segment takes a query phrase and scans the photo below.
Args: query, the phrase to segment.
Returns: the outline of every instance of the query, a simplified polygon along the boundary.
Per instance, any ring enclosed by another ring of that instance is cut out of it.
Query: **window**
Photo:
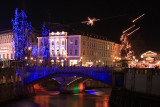
[[[52,41],[52,45],[54,45],[54,41]]]
[[[5,54],[3,54],[3,58],[5,59]]]
[[[75,55],[79,54],[78,53],[77,48],[75,51]]]
[[[52,54],[54,57],[55,54],[54,50],[52,50]]]
[[[85,55],[85,50],[83,50],[83,55]]]
[[[65,50],[63,48],[62,50],[62,55],[66,54],[65,53]]]
[[[70,45],[74,44],[72,43],[74,42],[70,41]]]
[[[85,45],[85,41],[83,41],[83,45]]]
[[[59,45],[59,41],[57,41],[57,45]]]
[[[77,45],[78,41],[76,39],[75,41],[75,45]]]
[[[62,41],[62,45],[64,45],[64,41]]]
[[[70,50],[70,55],[72,55],[72,50]]]
[[[109,49],[109,44],[107,47],[108,51]]]
[[[9,54],[7,54],[7,59],[9,59]]]
[[[57,49],[57,55],[61,55],[59,53],[59,49]]]
[[[13,54],[11,54],[11,59],[15,59],[13,57]]]

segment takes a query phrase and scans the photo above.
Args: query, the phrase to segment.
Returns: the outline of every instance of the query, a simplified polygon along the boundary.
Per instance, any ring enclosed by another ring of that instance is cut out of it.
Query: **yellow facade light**
[[[28,47],[28,50],[31,50],[32,48],[33,47]]]
[[[33,60],[33,57],[29,58],[32,60]]]
[[[54,61],[52,58],[51,62],[53,63]]]
[[[40,59],[40,63],[44,62],[42,61],[44,60]]]
[[[141,55],[141,58],[143,58],[143,55]]]
[[[29,58],[25,57],[25,61],[26,60]]]

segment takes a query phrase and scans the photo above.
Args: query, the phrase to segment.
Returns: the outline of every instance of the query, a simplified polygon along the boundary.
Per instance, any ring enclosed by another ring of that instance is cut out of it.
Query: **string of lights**
[[[136,25],[135,24],[133,25],[127,29],[123,31],[123,34],[122,34],[120,39],[121,43],[120,47],[121,51],[124,55],[124,58],[127,60],[132,60],[134,53],[133,48],[132,50],[132,45],[129,38],[132,34],[140,29],[140,27],[136,28],[135,27]],[[134,23],[144,16],[146,14],[143,14],[133,20],[132,19],[132,23]],[[129,32],[131,30],[133,31]],[[131,29],[135,29],[133,30]]]
[[[14,50],[14,54],[16,55],[14,55],[16,60],[24,60],[25,54],[27,52],[25,52],[31,44],[29,39],[31,38],[29,37],[32,31],[31,21],[29,24],[27,21],[27,16],[25,12],[23,11],[25,10],[21,10],[19,13],[18,8],[16,8],[15,11],[15,16],[13,20],[12,18],[12,23],[13,31],[14,33],[12,38],[13,38],[14,43],[12,43],[12,46]]]

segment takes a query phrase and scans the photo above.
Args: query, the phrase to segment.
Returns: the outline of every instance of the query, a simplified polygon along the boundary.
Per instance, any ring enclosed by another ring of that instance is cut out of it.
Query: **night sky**
[[[112,0],[111,1],[107,0],[95,0],[97,1],[89,0],[76,0],[72,1],[68,0],[42,0],[44,1],[36,0],[1,0],[0,5],[0,28],[1,30],[5,29],[12,28],[11,18],[15,17],[14,16],[14,11],[16,7],[19,8],[24,9],[28,17],[28,21],[32,21],[32,26],[36,28],[36,29],[40,29],[43,22],[48,22],[66,24],[71,26],[78,30],[79,30],[104,36],[115,42],[120,43],[119,39],[122,33],[122,31],[133,25],[132,20],[145,12],[146,15],[136,22],[136,27],[141,27],[141,29],[134,33],[131,38],[138,47],[140,47],[136,49],[143,51],[150,50],[160,51],[160,40],[159,36],[160,24],[160,7],[158,3],[152,1],[148,2],[148,1],[141,2],[133,0],[132,1]],[[102,19],[100,21],[96,22],[94,26],[88,26],[84,24],[81,24],[81,22],[87,20],[87,17]]]

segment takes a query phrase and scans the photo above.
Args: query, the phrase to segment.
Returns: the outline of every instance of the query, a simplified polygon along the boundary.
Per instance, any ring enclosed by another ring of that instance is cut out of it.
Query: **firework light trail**
[[[134,27],[136,26],[134,25],[132,26],[127,29],[122,32],[125,33]]]
[[[92,18],[94,19],[92,19],[88,17],[88,21],[84,21],[80,23],[87,23],[85,24],[93,26],[95,21],[99,21],[101,19]]]
[[[127,34],[127,36],[129,36],[133,33],[140,29],[140,27],[137,28],[133,31]]]
[[[131,21],[134,23],[145,15],[146,14],[143,14],[141,15],[135,19]]]

